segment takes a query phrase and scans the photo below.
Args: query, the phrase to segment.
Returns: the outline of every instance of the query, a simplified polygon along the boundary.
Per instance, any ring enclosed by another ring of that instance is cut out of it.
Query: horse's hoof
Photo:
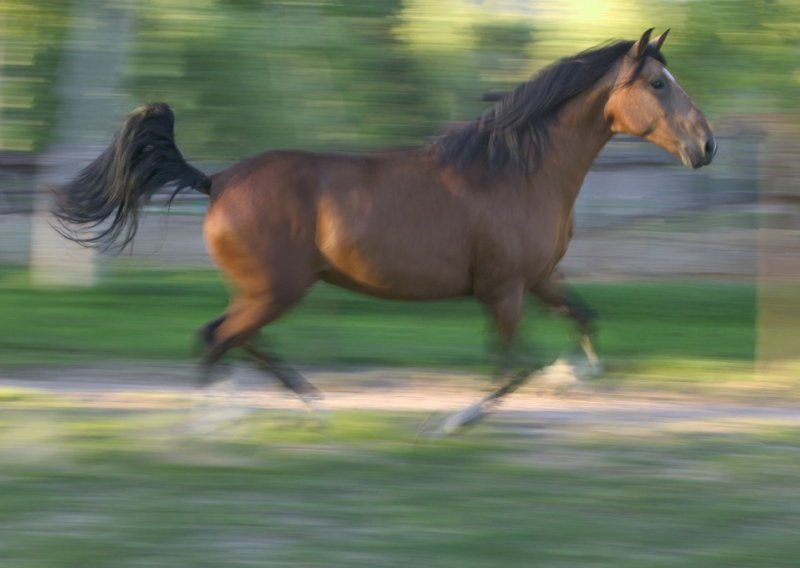
[[[604,374],[605,370],[603,363],[599,359],[594,361],[590,361],[585,376],[588,379],[592,379],[600,377]]]
[[[310,389],[306,389],[299,395],[304,401],[311,402],[320,402],[325,398],[322,392],[317,389],[312,385]]]
[[[328,428],[330,424],[329,413],[328,409],[318,404],[319,400],[323,397],[319,396],[309,396],[305,394],[299,397],[304,405],[308,415],[318,429],[323,430]]]
[[[451,415],[444,420],[437,431],[438,436],[449,436],[465,428],[474,424],[486,416],[489,412],[485,403],[481,401],[470,406],[463,410]]]

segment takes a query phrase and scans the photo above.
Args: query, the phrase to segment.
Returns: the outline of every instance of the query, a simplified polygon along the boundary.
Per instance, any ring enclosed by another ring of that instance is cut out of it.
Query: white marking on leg
[[[588,335],[582,335],[580,343],[582,348],[586,356],[594,371],[599,374],[601,365],[600,366],[600,361],[595,351],[591,340]]]

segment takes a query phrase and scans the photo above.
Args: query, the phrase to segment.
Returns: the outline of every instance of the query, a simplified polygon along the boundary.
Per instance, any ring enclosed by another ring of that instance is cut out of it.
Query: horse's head
[[[613,132],[630,134],[641,137],[661,147],[680,158],[687,167],[697,168],[710,164],[717,150],[717,145],[710,126],[702,113],[667,69],[660,50],[669,30],[650,42],[651,30],[647,30],[624,57],[605,109],[605,114]]]

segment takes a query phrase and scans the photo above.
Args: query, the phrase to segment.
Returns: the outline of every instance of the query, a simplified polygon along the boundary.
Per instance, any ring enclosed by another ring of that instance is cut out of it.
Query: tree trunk
[[[97,279],[96,253],[65,239],[54,230],[49,189],[70,179],[100,153],[108,142],[112,125],[119,121],[125,107],[129,106],[121,95],[119,88],[122,81],[125,59],[130,48],[134,14],[132,8],[125,3],[106,2],[102,0],[80,0],[74,4],[71,28],[67,39],[58,81],[59,111],[53,141],[42,158],[36,183],[37,197],[32,223],[31,254],[31,278],[34,285],[48,286],[69,285],[93,285]]]

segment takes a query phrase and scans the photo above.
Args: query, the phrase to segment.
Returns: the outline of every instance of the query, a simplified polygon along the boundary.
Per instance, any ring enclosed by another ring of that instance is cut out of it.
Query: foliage
[[[436,132],[443,121],[471,119],[483,108],[479,100],[483,91],[509,88],[546,63],[611,38],[632,38],[647,27],[674,28],[666,50],[672,69],[698,102],[713,114],[736,112],[758,113],[784,110],[795,104],[798,79],[795,62],[800,41],[800,5],[791,0],[734,2],[730,0],[622,0],[537,3],[535,7],[496,0],[486,2],[417,0],[370,2],[231,0],[147,0],[131,3],[137,32],[130,47],[122,98],[143,102],[165,101],[176,106],[180,142],[192,159],[235,159],[269,147],[354,148],[413,144]],[[70,17],[81,0],[39,0],[24,2],[9,0],[0,6],[4,28],[1,58],[3,131],[2,148],[42,150],[50,141],[59,106],[55,88],[64,58],[66,29],[77,24]]]
[[[70,2],[66,0],[50,2],[29,2],[22,0],[4,0],[0,5],[0,150],[9,149],[32,151],[41,151],[47,143],[58,108],[58,99],[55,85],[66,32],[69,25]]]

